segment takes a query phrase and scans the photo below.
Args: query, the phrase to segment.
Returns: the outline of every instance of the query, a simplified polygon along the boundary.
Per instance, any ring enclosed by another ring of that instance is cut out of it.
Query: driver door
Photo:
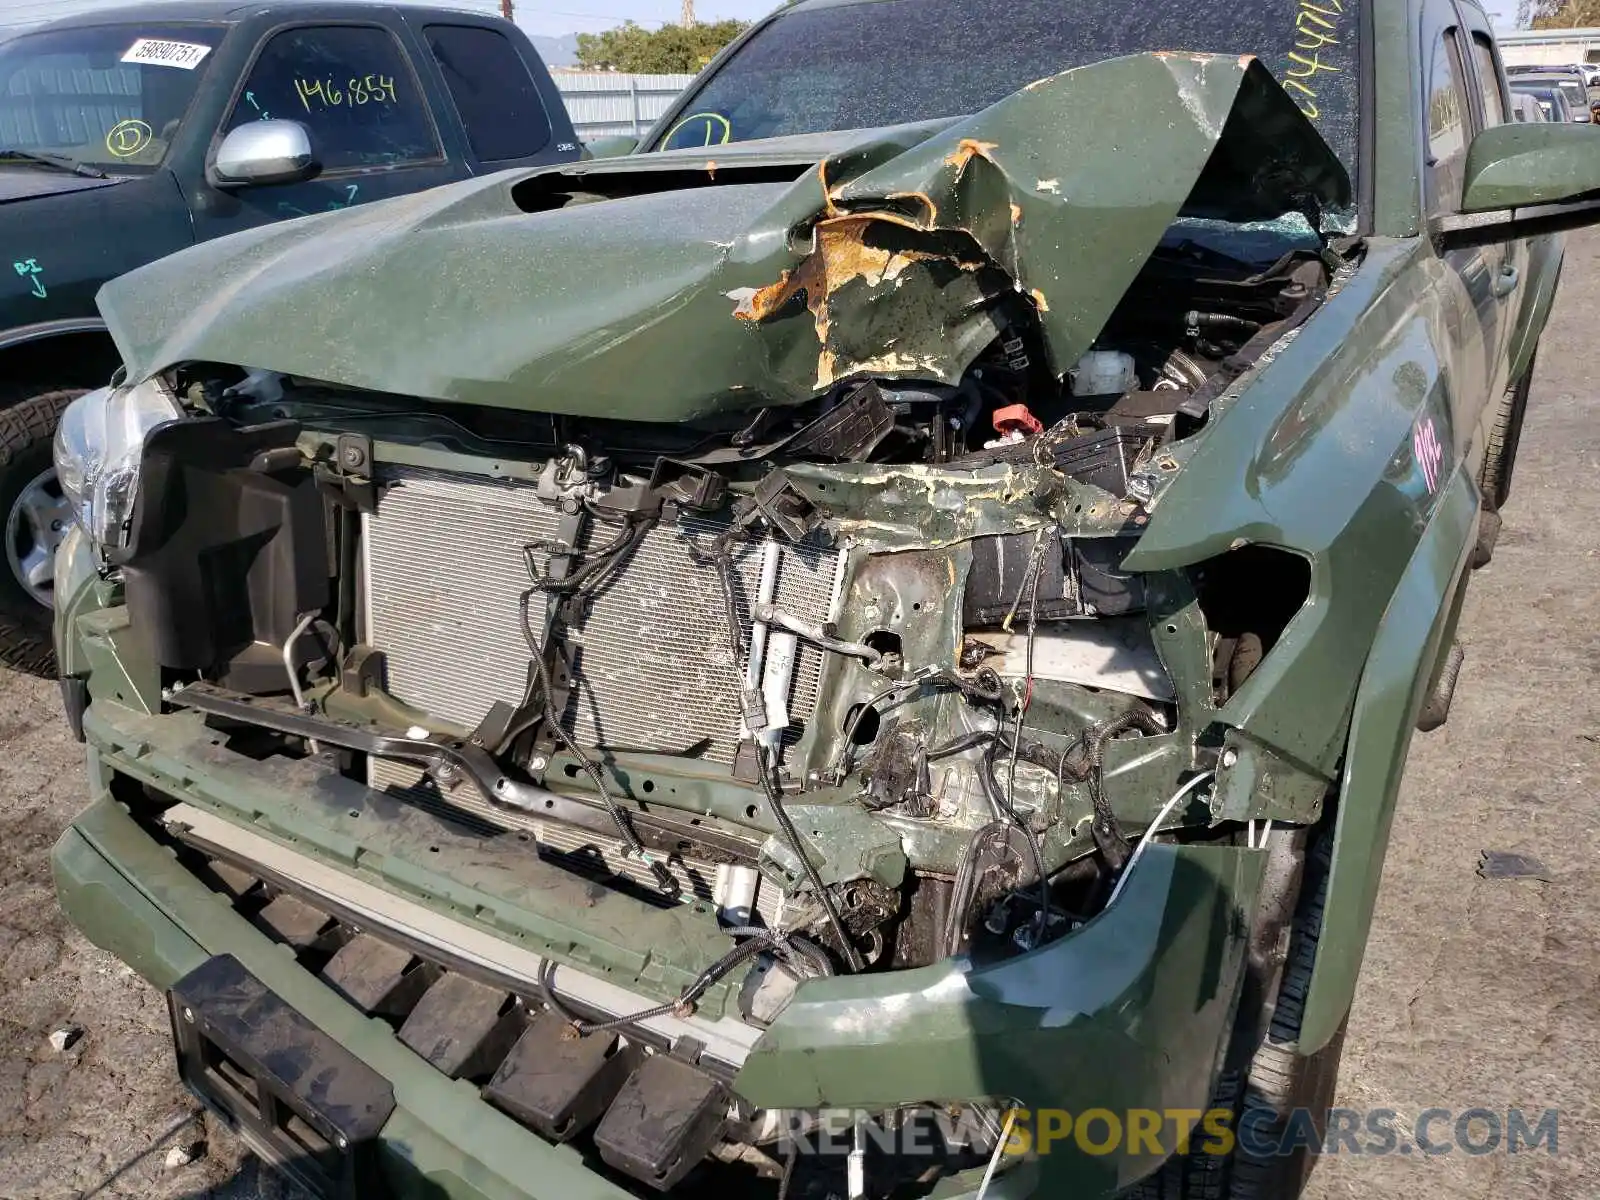
[[[396,33],[380,24],[341,23],[293,26],[275,30],[265,35],[215,136],[211,153],[229,131],[249,122],[274,118],[296,120],[306,128],[322,171],[311,181],[210,191],[195,215],[197,237],[207,239],[266,223],[341,209],[379,199],[416,192],[464,177],[468,171],[447,157],[425,92]]]

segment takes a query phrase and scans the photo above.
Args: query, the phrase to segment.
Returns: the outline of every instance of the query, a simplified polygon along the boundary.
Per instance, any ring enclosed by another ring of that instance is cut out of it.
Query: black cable
[[[893,682],[880,689],[874,696],[856,706],[845,725],[840,746],[830,767],[830,774],[841,781],[850,768],[850,756],[855,746],[854,738],[857,729],[867,713],[875,710],[898,691],[914,691],[921,688],[929,680],[913,679]]]
[[[1129,857],[1130,846],[1104,793],[1103,769],[1105,748],[1110,741],[1122,733],[1136,729],[1152,735],[1168,732],[1151,711],[1141,706],[1133,708],[1091,730],[1085,738],[1085,765],[1094,815],[1090,828],[1097,847],[1112,872],[1120,870]]]
[[[552,595],[587,595],[596,590],[606,575],[624,559],[655,523],[655,517],[629,518],[617,536],[604,546],[586,554],[583,564],[566,576],[553,580],[543,576],[532,560],[538,551],[556,551],[562,553],[576,553],[564,546],[545,541],[531,542],[523,546],[524,564],[529,576],[542,592]]]
[[[675,1001],[604,1021],[594,1022],[582,1020],[568,1011],[556,997],[551,986],[551,980],[556,964],[546,957],[542,962],[535,980],[541,999],[558,1016],[581,1035],[622,1029],[661,1016],[685,1017],[693,1014],[694,1006],[707,990],[741,963],[764,950],[791,964],[798,960],[826,975],[832,975],[831,966],[821,952],[798,938],[760,927],[741,927],[727,931],[733,936],[745,939],[704,969],[683,990]]]
[[[927,757],[930,762],[937,761],[983,746],[999,735],[997,730],[978,730],[957,737],[927,751]]]
[[[865,963],[852,941],[831,894],[825,886],[816,867],[811,861],[804,844],[784,805],[776,777],[776,765],[769,756],[769,751],[758,743],[756,749],[759,771],[768,802],[789,846],[798,858],[807,877],[841,946],[841,950],[852,972],[858,973],[865,969]]]
[[[551,732],[574,757],[593,782],[605,806],[613,820],[629,853],[646,861],[660,891],[669,896],[679,895],[682,889],[664,863],[647,855],[624,811],[617,805],[605,781],[603,773],[563,727],[555,708],[553,690],[543,648],[531,629],[530,602],[539,589],[535,586],[524,591],[519,598],[520,627],[542,690],[544,718]]]

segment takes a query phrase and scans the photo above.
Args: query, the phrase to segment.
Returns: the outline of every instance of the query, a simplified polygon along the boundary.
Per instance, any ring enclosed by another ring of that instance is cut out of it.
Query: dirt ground
[[[1534,1151],[1323,1157],[1307,1193],[1314,1200],[1421,1195],[1443,1200],[1589,1197],[1600,1174],[1600,1119],[1593,1088],[1600,1073],[1600,669],[1600,392],[1589,358],[1600,297],[1600,233],[1571,239],[1563,292],[1543,348],[1500,549],[1470,590],[1462,632],[1467,662],[1450,723],[1414,745],[1344,1059],[1338,1103],[1354,1109],[1392,1109],[1405,1136],[1425,1109],[1450,1110],[1431,1127],[1437,1141],[1468,1108],[1489,1109],[1504,1124],[1509,1109],[1559,1110],[1557,1152]],[[170,1150],[195,1142],[203,1126],[174,1080],[163,1001],[125,968],[72,932],[53,905],[47,849],[82,802],[81,750],[67,736],[53,683],[0,673],[0,1197],[287,1199],[291,1193],[220,1136],[190,1165],[167,1166]],[[1550,880],[1485,880],[1474,872],[1484,849],[1522,852],[1543,861]],[[57,1053],[48,1036],[67,1025],[84,1031],[77,1044]]]

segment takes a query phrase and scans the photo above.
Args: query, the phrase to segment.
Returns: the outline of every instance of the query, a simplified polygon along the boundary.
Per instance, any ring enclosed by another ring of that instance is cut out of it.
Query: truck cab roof
[[[166,0],[159,2],[86,12],[44,23],[27,31],[121,25],[135,25],[156,22],[199,22],[217,24],[235,24],[252,16],[283,10],[315,10],[319,15],[372,17],[387,11],[392,12],[396,6],[351,2],[347,0],[310,0],[304,3],[276,3],[272,2],[240,3],[235,0]],[[423,8],[407,5],[409,11],[434,15],[443,13],[482,20],[490,14],[443,5]]]

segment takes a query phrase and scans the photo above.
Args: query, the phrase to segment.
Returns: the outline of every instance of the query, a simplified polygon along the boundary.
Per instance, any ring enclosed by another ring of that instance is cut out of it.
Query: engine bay
[[[729,945],[665,1006],[687,1015],[718,987],[747,1026],[767,1028],[809,978],[922,967],[956,954],[987,963],[1026,953],[1080,928],[1106,907],[1152,830],[1251,842],[1255,830],[1222,824],[1200,800],[1223,751],[1206,718],[1247,680],[1304,600],[1310,578],[1294,555],[1241,551],[1200,569],[1137,575],[1120,568],[1177,462],[1172,456],[1237,380],[1280,346],[1327,296],[1332,278],[1323,256],[1293,251],[1262,273],[1187,241],[1157,253],[1089,353],[1057,378],[1022,300],[1015,319],[954,388],[895,377],[849,377],[808,406],[758,406],[734,420],[652,425],[437,404],[238,368],[191,364],[171,380],[194,417],[157,428],[145,445],[142,496],[117,559],[131,617],[152,634],[168,706],[201,713],[232,750],[258,760],[310,760],[486,838],[514,832],[543,860],[656,908],[692,905]],[[544,1004],[579,1033],[627,1027],[638,1014],[575,1015],[541,982]],[[694,1160],[735,1138],[720,1120]],[[766,1176],[781,1165],[741,1141]]]

